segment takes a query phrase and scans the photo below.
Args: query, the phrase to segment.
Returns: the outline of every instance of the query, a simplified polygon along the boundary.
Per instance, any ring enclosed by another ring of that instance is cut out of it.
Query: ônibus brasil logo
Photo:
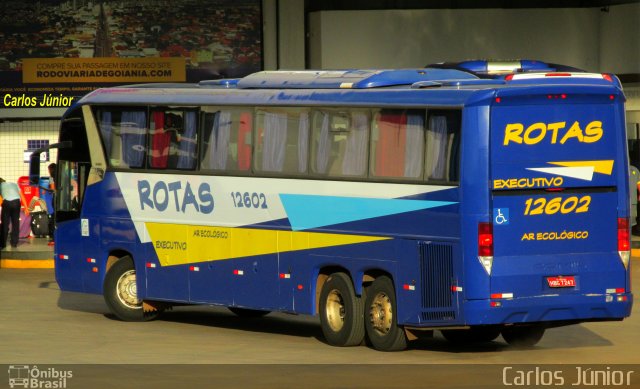
[[[62,389],[67,387],[67,381],[73,377],[72,371],[68,370],[60,370],[53,367],[49,367],[40,369],[37,365],[32,366],[26,365],[9,365],[8,371],[9,383],[10,388],[14,388],[18,387],[25,388],[51,388]]]

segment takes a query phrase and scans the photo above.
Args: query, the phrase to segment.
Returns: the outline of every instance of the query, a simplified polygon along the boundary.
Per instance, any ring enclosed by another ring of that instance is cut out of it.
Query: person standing
[[[15,248],[18,244],[20,227],[19,225],[20,211],[21,205],[23,205],[25,210],[25,214],[28,215],[26,200],[16,183],[6,182],[4,179],[0,178],[0,198],[2,201],[2,212],[0,217],[2,224],[0,234],[0,249],[5,249],[7,240],[10,223],[11,225],[11,233],[10,242],[11,246]]]

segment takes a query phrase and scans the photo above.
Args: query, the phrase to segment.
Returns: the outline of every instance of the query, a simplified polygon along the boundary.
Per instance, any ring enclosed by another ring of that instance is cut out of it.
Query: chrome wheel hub
[[[137,299],[137,294],[136,277],[135,270],[129,270],[121,275],[118,280],[116,286],[116,294],[120,302],[124,305],[132,309],[136,309],[141,307],[141,301]]]
[[[386,294],[381,292],[376,295],[369,308],[369,314],[370,322],[374,330],[381,335],[386,335],[391,329],[393,320],[392,305],[390,298]]]
[[[344,301],[342,296],[338,290],[334,289],[328,294],[327,298],[325,311],[328,323],[330,327],[334,332],[338,332],[342,329],[344,325],[345,311]]]

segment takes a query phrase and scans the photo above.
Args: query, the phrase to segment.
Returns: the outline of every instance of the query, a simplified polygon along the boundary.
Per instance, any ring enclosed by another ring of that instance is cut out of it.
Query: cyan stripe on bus
[[[280,194],[280,198],[283,204],[293,230],[303,230],[339,224],[397,214],[444,206],[453,204],[453,202],[410,200],[380,199],[371,198],[306,195],[298,195]]]
[[[345,231],[350,233],[373,234],[383,236],[392,236],[398,239],[433,240],[448,242],[458,240],[460,236],[460,226],[456,223],[460,221],[459,210],[459,204],[455,203],[447,206],[415,211],[372,219],[353,221],[347,223],[318,228],[310,231],[325,232]]]

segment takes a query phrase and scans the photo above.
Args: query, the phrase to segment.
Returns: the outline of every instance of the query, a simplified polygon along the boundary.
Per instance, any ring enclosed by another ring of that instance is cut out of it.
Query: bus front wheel
[[[502,336],[509,345],[516,347],[525,348],[532,347],[538,343],[544,335],[545,327],[540,325],[532,325],[530,326],[519,326],[507,327],[502,330]]]
[[[397,307],[394,287],[391,279],[385,276],[381,276],[376,279],[366,291],[365,314],[366,317],[365,322],[366,332],[371,345],[376,349],[382,351],[399,351],[407,348],[407,338],[404,329],[397,325]]]
[[[103,293],[105,301],[111,312],[119,319],[125,321],[145,321],[155,319],[158,315],[160,311],[143,312],[143,302],[137,296],[136,273],[133,261],[130,256],[125,256],[113,264],[109,269],[106,274],[103,286]]]
[[[328,343],[335,346],[356,346],[361,344],[364,339],[364,319],[362,302],[360,298],[356,295],[350,278],[347,274],[340,272],[329,276],[322,287],[320,296],[319,307],[319,312],[322,331]]]

